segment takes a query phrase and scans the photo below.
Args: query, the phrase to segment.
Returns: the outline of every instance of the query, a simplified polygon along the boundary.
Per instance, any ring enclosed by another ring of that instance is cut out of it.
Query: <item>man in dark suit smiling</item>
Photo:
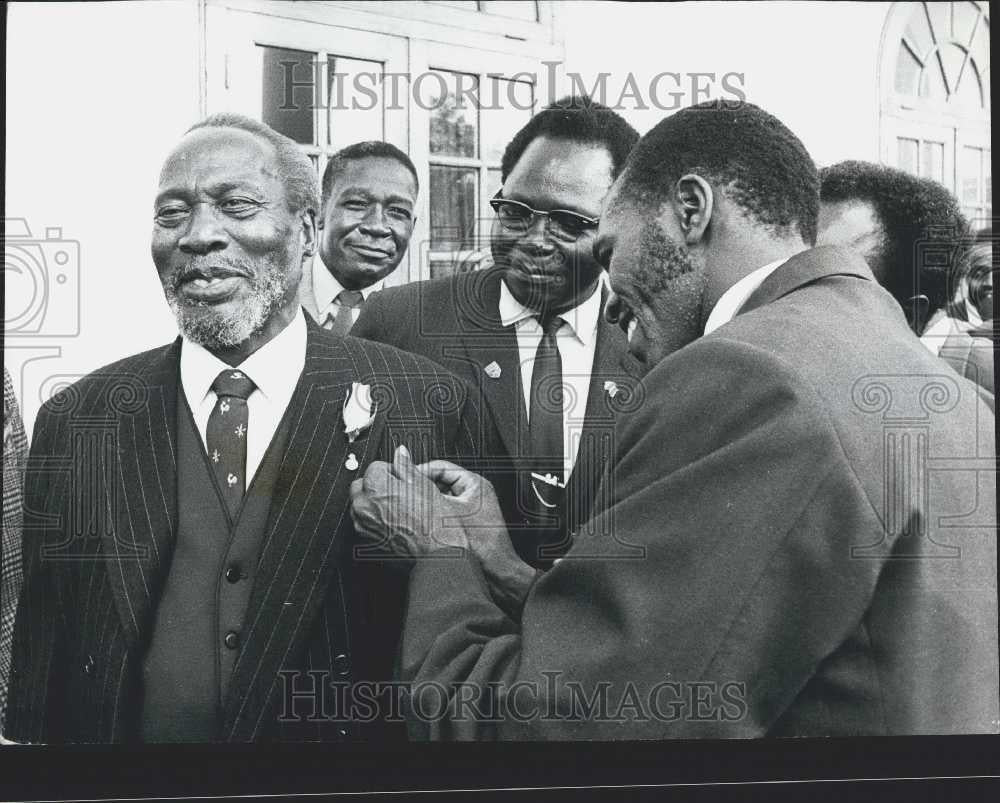
[[[502,157],[502,189],[491,202],[495,213],[491,234],[492,267],[477,272],[385,290],[367,304],[351,333],[432,358],[479,388],[492,412],[518,474],[516,503],[504,503],[517,552],[534,567],[547,567],[563,552],[593,507],[610,450],[616,408],[629,386],[624,333],[602,318],[608,291],[592,250],[602,200],[639,135],[616,113],[586,98],[567,97],[542,110],[515,135]]]
[[[427,360],[384,346],[329,333],[304,317],[297,291],[303,264],[316,249],[317,185],[311,163],[295,143],[258,122],[235,115],[216,115],[191,128],[163,165],[154,213],[152,257],[181,334],[173,343],[117,362],[89,375],[46,403],[36,423],[26,487],[26,573],[16,624],[7,738],[28,742],[235,741],[375,739],[392,736],[381,711],[356,723],[350,713],[290,705],[304,696],[324,700],[320,684],[388,681],[402,619],[402,586],[357,549],[347,508],[349,483],[373,460],[405,442],[413,453],[467,460],[493,440],[461,382]]]

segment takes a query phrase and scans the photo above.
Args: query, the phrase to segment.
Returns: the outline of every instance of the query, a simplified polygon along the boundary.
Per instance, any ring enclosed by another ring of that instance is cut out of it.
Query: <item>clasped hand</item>
[[[418,465],[414,464],[405,445],[396,449],[392,464],[377,460],[369,466],[363,478],[351,482],[351,512],[355,527],[362,539],[377,547],[377,556],[395,559],[409,567],[415,560],[440,550],[447,550],[457,555],[459,550],[469,549],[482,559],[488,542],[501,538],[509,542],[500,508],[491,484],[480,476],[447,461],[438,460]]]

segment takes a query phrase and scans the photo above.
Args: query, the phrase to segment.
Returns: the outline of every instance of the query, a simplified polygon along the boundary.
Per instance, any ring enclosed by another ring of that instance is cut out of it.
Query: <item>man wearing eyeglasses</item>
[[[490,201],[495,214],[491,234],[492,266],[483,270],[383,291],[366,305],[351,334],[383,342],[432,358],[480,388],[495,418],[513,463],[511,474],[517,489],[504,510],[518,554],[533,567],[546,568],[568,548],[570,535],[589,516],[611,446],[614,417],[631,384],[623,362],[627,356],[625,333],[601,315],[608,293],[592,249],[604,197],[639,136],[617,113],[586,98],[565,97],[540,112],[513,137],[502,158],[502,190]]]

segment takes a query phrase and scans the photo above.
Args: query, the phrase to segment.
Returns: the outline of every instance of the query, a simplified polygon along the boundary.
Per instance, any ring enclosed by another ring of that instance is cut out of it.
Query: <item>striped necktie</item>
[[[339,309],[335,317],[332,313],[328,314],[323,327],[340,336],[346,336],[354,323],[352,309],[360,308],[364,302],[364,297],[360,291],[350,290],[343,290],[335,297],[339,305]]]

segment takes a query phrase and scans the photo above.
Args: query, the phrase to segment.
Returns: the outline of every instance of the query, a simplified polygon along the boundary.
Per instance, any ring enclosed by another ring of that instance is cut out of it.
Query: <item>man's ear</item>
[[[675,213],[684,236],[686,246],[693,246],[703,239],[714,210],[714,195],[710,184],[702,177],[696,174],[686,174],[676,182],[673,203]]]
[[[300,234],[303,251],[303,259],[311,257],[315,254],[317,246],[317,226],[315,209],[305,209],[301,216],[301,227]]]

